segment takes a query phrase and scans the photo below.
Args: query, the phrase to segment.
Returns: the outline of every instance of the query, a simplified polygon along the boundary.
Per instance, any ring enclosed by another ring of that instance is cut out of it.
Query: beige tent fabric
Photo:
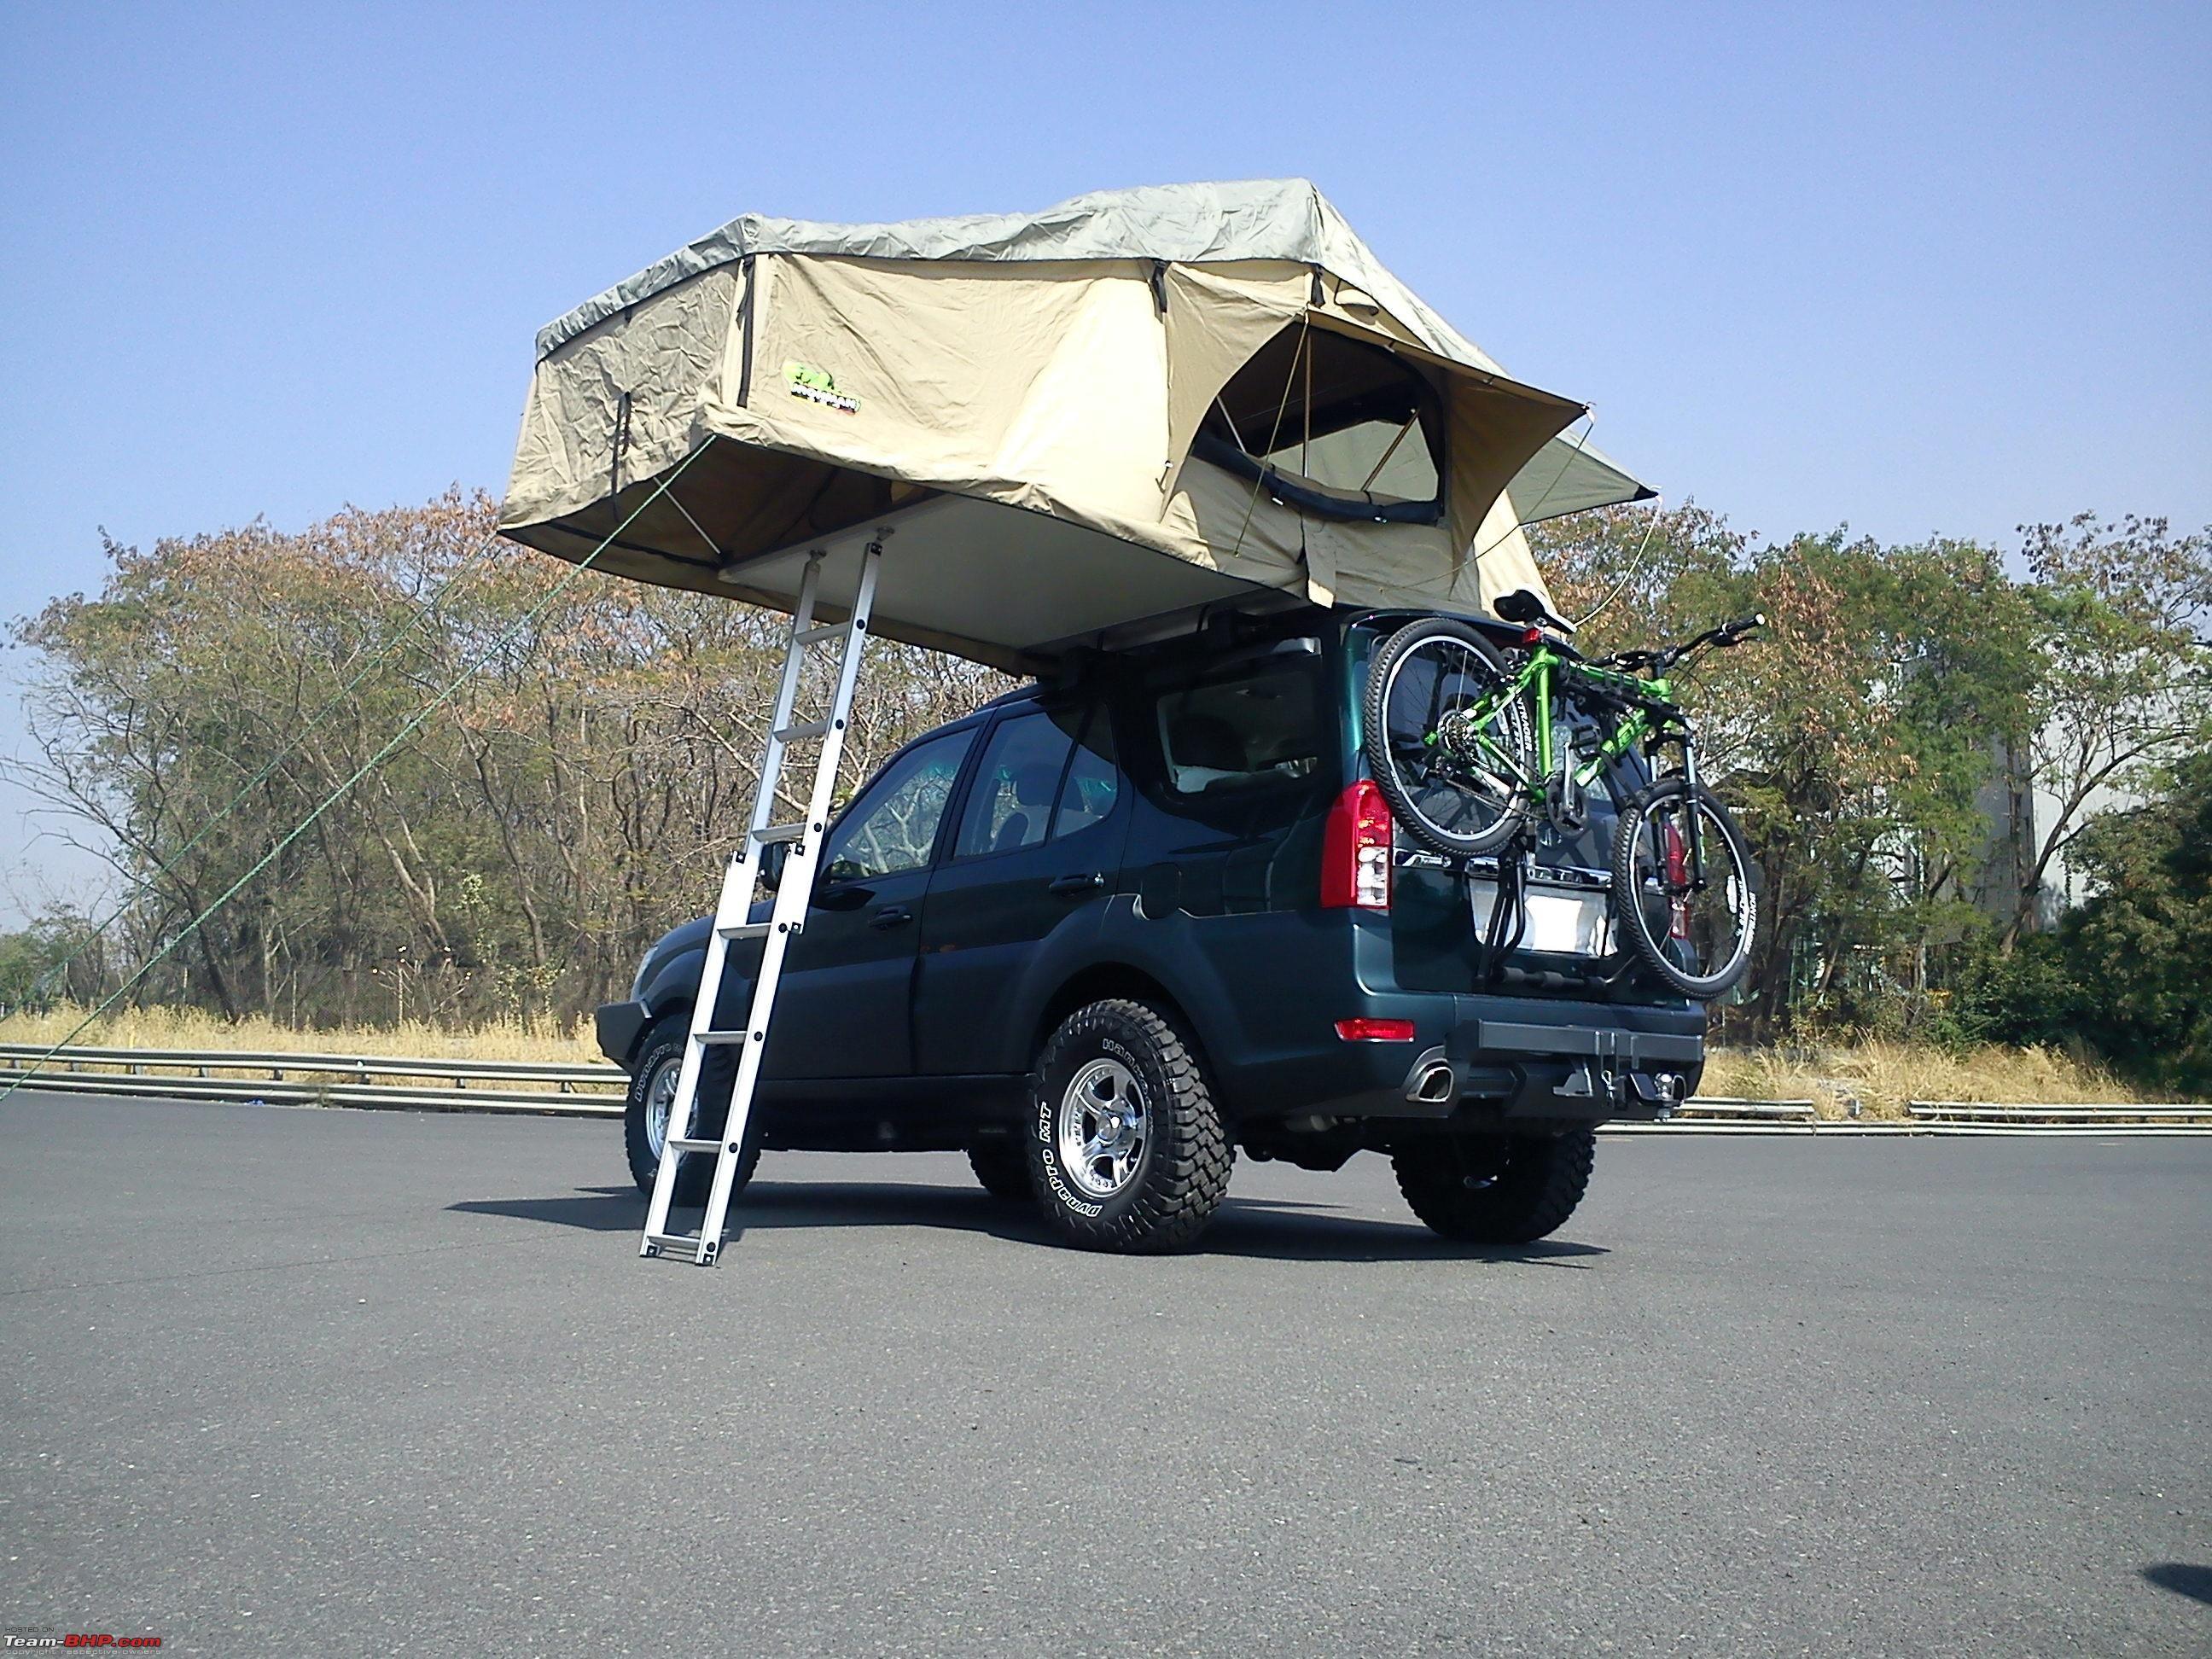
[[[782,446],[927,485],[1108,525],[1157,517],[1157,479],[1166,441],[1158,390],[1164,374],[1161,330],[1143,269],[1124,261],[1059,265],[938,264],[921,269],[878,261],[793,258],[763,261],[773,278],[757,337],[752,410]],[[857,407],[848,410],[793,393],[784,364],[827,369]]]
[[[733,270],[710,272],[644,303],[626,326],[600,331],[568,348],[556,368],[541,367],[532,383],[501,522],[507,527],[545,521],[581,509],[612,492],[614,449],[622,393],[633,394],[621,483],[658,472],[680,461],[698,440],[698,407],[718,394],[738,304],[741,280]]]
[[[1033,215],[982,215],[868,225],[824,224],[755,215],[742,216],[589,301],[539,332],[539,358],[703,272],[733,266],[749,256],[793,252],[908,261],[1073,261],[1112,258],[1185,266],[1267,261],[1322,274],[1330,301],[1347,316],[1470,367],[1499,372],[1497,363],[1397,281],[1311,182],[1297,179],[1186,184],[1093,192]],[[1644,497],[1650,493],[1587,442],[1560,440],[1547,444],[1512,489],[1529,520]]]
[[[708,591],[775,592],[748,574],[763,562],[951,495],[1024,510],[1129,546],[1126,560],[1093,563],[1092,544],[1058,543],[1085,573],[1082,592],[1046,582],[1020,622],[979,615],[969,642],[988,661],[1191,605],[1195,592],[1159,555],[1208,575],[1204,594],[1233,594],[1238,583],[1329,602],[1478,611],[1511,586],[1542,587],[1517,525],[1528,472],[1583,408],[1511,380],[1389,277],[1316,193],[1256,187],[1241,201],[1261,217],[1241,227],[1193,210],[1171,224],[1145,220],[1141,191],[1062,217],[1052,236],[910,227],[836,228],[737,221],[723,254],[666,262],[549,330],[526,405],[501,526],[516,539],[579,558],[652,493],[650,482],[705,448],[666,497],[651,502],[600,562],[625,575]],[[1393,354],[1434,387],[1444,411],[1442,523],[1383,522],[1305,510],[1190,454],[1193,440],[1226,383],[1286,330],[1328,330]],[[1111,249],[1188,246],[1218,255],[1297,246],[1295,232],[1336,263],[1110,257]],[[1581,497],[1633,483],[1601,461],[1550,482]],[[961,648],[958,619],[917,611],[912,628]],[[1016,555],[995,527],[990,559],[949,586],[960,591]]]
[[[1269,277],[1249,268],[1170,267],[1164,276],[1168,422],[1162,484],[1170,488],[1207,411],[1229,380],[1270,339],[1304,315],[1311,284],[1306,272]]]

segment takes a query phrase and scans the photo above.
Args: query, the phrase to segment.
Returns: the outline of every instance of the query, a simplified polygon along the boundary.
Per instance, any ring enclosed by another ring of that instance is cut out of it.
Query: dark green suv
[[[993,1194],[1034,1200],[1070,1242],[1110,1249],[1173,1249],[1196,1237],[1224,1196],[1235,1152],[1332,1170],[1364,1149],[1389,1154],[1413,1212],[1447,1237],[1501,1243],[1532,1241],[1562,1224],[1586,1188],[1598,1123],[1662,1115],[1695,1088],[1703,1063],[1704,1012],[1628,974],[1610,939],[1607,865],[1614,805],[1646,781],[1625,762],[1575,833],[1540,832],[1516,928],[1496,927],[1497,869],[1419,848],[1400,836],[1361,757],[1358,702],[1370,649],[1405,614],[1307,610],[1264,619],[1240,617],[1158,647],[1098,655],[910,743],[860,790],[831,831],[804,930],[786,958],[742,1179],[763,1148],[963,1150]],[[600,1046],[632,1073],[626,1129],[630,1167],[641,1188],[653,1182],[705,952],[707,918],[672,932],[648,952],[629,1000],[599,1010]],[[714,1024],[741,1024],[759,945],[733,949]],[[701,1135],[718,1133],[732,1074],[724,1068],[702,1085]],[[688,1154],[678,1198],[702,1194],[712,1158]]]

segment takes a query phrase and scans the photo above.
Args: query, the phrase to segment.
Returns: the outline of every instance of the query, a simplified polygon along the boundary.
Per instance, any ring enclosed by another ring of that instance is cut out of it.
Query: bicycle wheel
[[[1364,746],[1376,781],[1407,833],[1437,851],[1471,856],[1496,851],[1511,837],[1520,822],[1534,764],[1524,699],[1510,692],[1512,677],[1504,657],[1473,627],[1448,618],[1431,618],[1405,626],[1382,644],[1370,664],[1364,702]]]
[[[1648,787],[1623,805],[1616,827],[1612,871],[1615,923],[1643,963],[1662,981],[1693,999],[1709,1001],[1735,986],[1747,968],[1758,916],[1747,848],[1730,815],[1710,791],[1671,776]]]

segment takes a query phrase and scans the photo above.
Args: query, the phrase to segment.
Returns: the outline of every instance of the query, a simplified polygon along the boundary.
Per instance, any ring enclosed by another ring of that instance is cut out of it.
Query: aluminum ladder
[[[884,541],[891,530],[884,526],[863,547],[854,599],[847,621],[818,626],[813,620],[825,553],[811,552],[804,569],[747,831],[727,864],[708,944],[701,983],[641,1240],[641,1256],[687,1252],[696,1264],[711,1267],[718,1258],[763,1058],[766,1038],[788,945],[803,930],[864,647]],[[703,1139],[694,1133],[702,1066],[708,1048],[726,1044],[742,1048],[726,1119],[720,1137]],[[713,1026],[729,945],[752,937],[765,942],[744,1027],[723,1030]],[[668,1223],[683,1154],[711,1152],[716,1155],[714,1176],[697,1235],[671,1232]],[[796,823],[772,823],[788,743],[821,739],[805,817]],[[839,652],[830,708],[820,719],[793,723],[807,648],[833,641]],[[764,849],[780,842],[790,846],[767,921],[750,921]]]

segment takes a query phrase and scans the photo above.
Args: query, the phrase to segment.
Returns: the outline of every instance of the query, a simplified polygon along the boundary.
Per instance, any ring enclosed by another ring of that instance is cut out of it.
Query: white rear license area
[[[1548,954],[1602,957],[1611,953],[1610,916],[1607,894],[1601,891],[1569,891],[1529,884],[1525,890],[1526,923],[1518,949]],[[1468,883],[1472,915],[1478,940],[1485,937],[1498,891],[1493,883],[1476,879]]]

